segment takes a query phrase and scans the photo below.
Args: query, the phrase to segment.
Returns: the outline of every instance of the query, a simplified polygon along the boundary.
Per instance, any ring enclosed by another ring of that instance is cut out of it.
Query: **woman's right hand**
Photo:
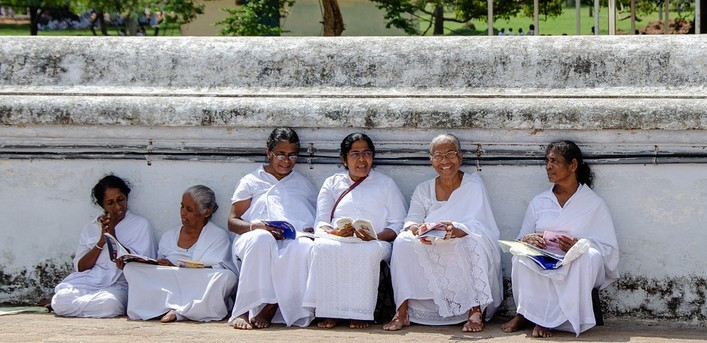
[[[98,223],[101,229],[101,233],[99,239],[99,240],[96,244],[97,246],[102,247],[104,246],[106,241],[104,234],[108,233],[115,237],[115,231],[114,224],[112,227],[111,224],[110,214],[105,214],[98,217]]]
[[[536,233],[532,233],[525,236],[521,239],[521,241],[532,245],[542,249],[546,249],[546,244],[542,234]]]
[[[281,240],[284,238],[283,235],[283,230],[279,229],[269,226],[262,222],[253,222],[251,225],[251,229],[254,230],[258,229],[267,231],[272,234],[273,237],[277,240]]]
[[[407,230],[411,232],[412,234],[416,236],[418,234],[421,224],[417,223],[413,224],[412,224],[405,228],[405,230]]]
[[[329,226],[324,226],[322,227],[327,233],[338,236],[343,237],[350,237],[354,235],[355,229],[350,225],[346,225],[345,227],[340,229]]]
[[[165,266],[173,266],[173,265],[168,259],[164,258],[161,258],[157,260],[158,265]]]

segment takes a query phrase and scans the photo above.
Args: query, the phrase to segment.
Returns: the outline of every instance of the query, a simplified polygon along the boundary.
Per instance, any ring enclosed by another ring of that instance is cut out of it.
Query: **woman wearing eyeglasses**
[[[413,322],[428,325],[447,325],[464,323],[462,332],[477,332],[484,329],[484,310],[486,319],[490,319],[502,301],[502,284],[500,262],[500,252],[498,246],[499,232],[489,203],[489,199],[482,179],[477,173],[468,174],[460,170],[463,157],[459,141],[453,134],[442,134],[433,139],[430,145],[430,160],[438,176],[417,186],[412,197],[409,211],[404,224],[405,228],[395,240],[391,261],[391,272],[397,312],[393,319],[384,326],[384,330],[397,331]],[[427,232],[439,234],[435,236],[419,236]]]
[[[340,158],[346,170],[335,174],[325,180],[317,198],[317,237],[313,248],[309,279],[307,285],[304,305],[316,309],[316,316],[324,319],[318,325],[323,328],[333,328],[339,319],[350,320],[350,328],[365,328],[373,318],[379,282],[380,262],[389,259],[392,242],[402,227],[406,211],[405,201],[395,182],[389,177],[372,169],[375,155],[375,148],[370,138],[362,133],[353,133],[344,138],[340,147]],[[342,218],[362,219],[370,221],[375,237],[362,232],[356,233],[349,227],[337,227],[336,222]]]
[[[228,222],[229,229],[240,236],[233,243],[233,261],[242,261],[236,299],[229,324],[238,329],[267,328],[272,322],[307,327],[314,317],[312,312],[302,307],[302,298],[308,275],[312,239],[303,236],[300,232],[313,232],[315,209],[316,190],[308,179],[293,169],[297,160],[300,144],[298,134],[290,128],[275,128],[268,138],[266,152],[268,163],[242,178],[238,183],[232,198],[232,207]],[[296,239],[284,239],[282,230],[265,224],[263,221],[288,221],[298,233]]]

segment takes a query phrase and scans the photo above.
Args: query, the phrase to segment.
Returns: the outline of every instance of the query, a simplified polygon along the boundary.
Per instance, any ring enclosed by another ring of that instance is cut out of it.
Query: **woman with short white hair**
[[[460,170],[464,156],[457,137],[450,134],[442,134],[433,139],[430,145],[430,161],[438,176],[416,186],[405,222],[405,230],[395,239],[391,261],[391,271],[397,312],[393,319],[384,326],[384,330],[399,330],[413,322],[428,325],[446,325],[464,323],[462,332],[477,332],[484,329],[484,316],[489,320],[502,300],[502,283],[498,242],[499,234],[483,181],[477,173],[466,173]],[[425,233],[438,235],[424,236]]]

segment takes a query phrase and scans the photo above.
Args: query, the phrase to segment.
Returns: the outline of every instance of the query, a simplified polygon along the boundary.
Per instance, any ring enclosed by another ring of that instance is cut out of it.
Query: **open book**
[[[286,239],[295,239],[297,235],[297,233],[293,225],[286,221],[263,221],[263,223],[274,228],[275,228],[279,229],[283,231],[283,238]]]
[[[560,267],[564,258],[564,254],[560,254],[536,247],[536,246],[519,241],[511,241],[499,240],[499,244],[504,252],[508,252],[518,256],[525,256],[529,258],[539,265],[542,269],[556,269]]]
[[[337,219],[334,223],[337,229],[342,230],[348,228],[352,228],[353,230],[361,235],[364,233],[370,236],[375,240],[377,240],[377,234],[373,227],[371,221],[364,219],[358,219],[354,220],[351,218],[345,217]]]
[[[114,262],[118,259],[123,261],[124,263],[133,262],[140,262],[150,264],[157,264],[157,260],[152,258],[131,253],[129,249],[125,248],[115,237],[108,233],[104,233],[106,241],[106,245],[108,248],[110,260]]]
[[[443,239],[446,235],[446,224],[442,223],[425,223],[420,226],[420,228],[416,237],[419,238],[425,237],[432,238],[436,238]]]

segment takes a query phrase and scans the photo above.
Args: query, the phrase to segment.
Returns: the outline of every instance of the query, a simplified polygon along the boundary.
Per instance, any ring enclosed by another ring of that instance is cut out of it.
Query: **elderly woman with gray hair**
[[[228,306],[237,282],[234,265],[231,260],[231,249],[229,237],[226,230],[215,225],[210,220],[217,207],[214,192],[206,186],[198,185],[187,189],[182,196],[181,205],[181,226],[163,234],[159,244],[158,255],[158,266],[139,263],[128,263],[123,270],[129,286],[127,315],[132,319],[148,320],[160,316],[163,323],[180,320],[207,321],[222,320],[228,313]]]
[[[477,332],[484,329],[484,317],[489,320],[502,300],[500,253],[498,246],[499,232],[492,212],[484,183],[478,173],[466,173],[460,170],[464,156],[459,141],[453,134],[442,134],[433,139],[430,145],[430,161],[438,176],[418,185],[413,194],[403,230],[394,241],[391,263],[392,282],[397,310],[395,317],[384,326],[384,330],[399,330],[413,322],[426,325],[446,325],[464,323],[462,332]]]

